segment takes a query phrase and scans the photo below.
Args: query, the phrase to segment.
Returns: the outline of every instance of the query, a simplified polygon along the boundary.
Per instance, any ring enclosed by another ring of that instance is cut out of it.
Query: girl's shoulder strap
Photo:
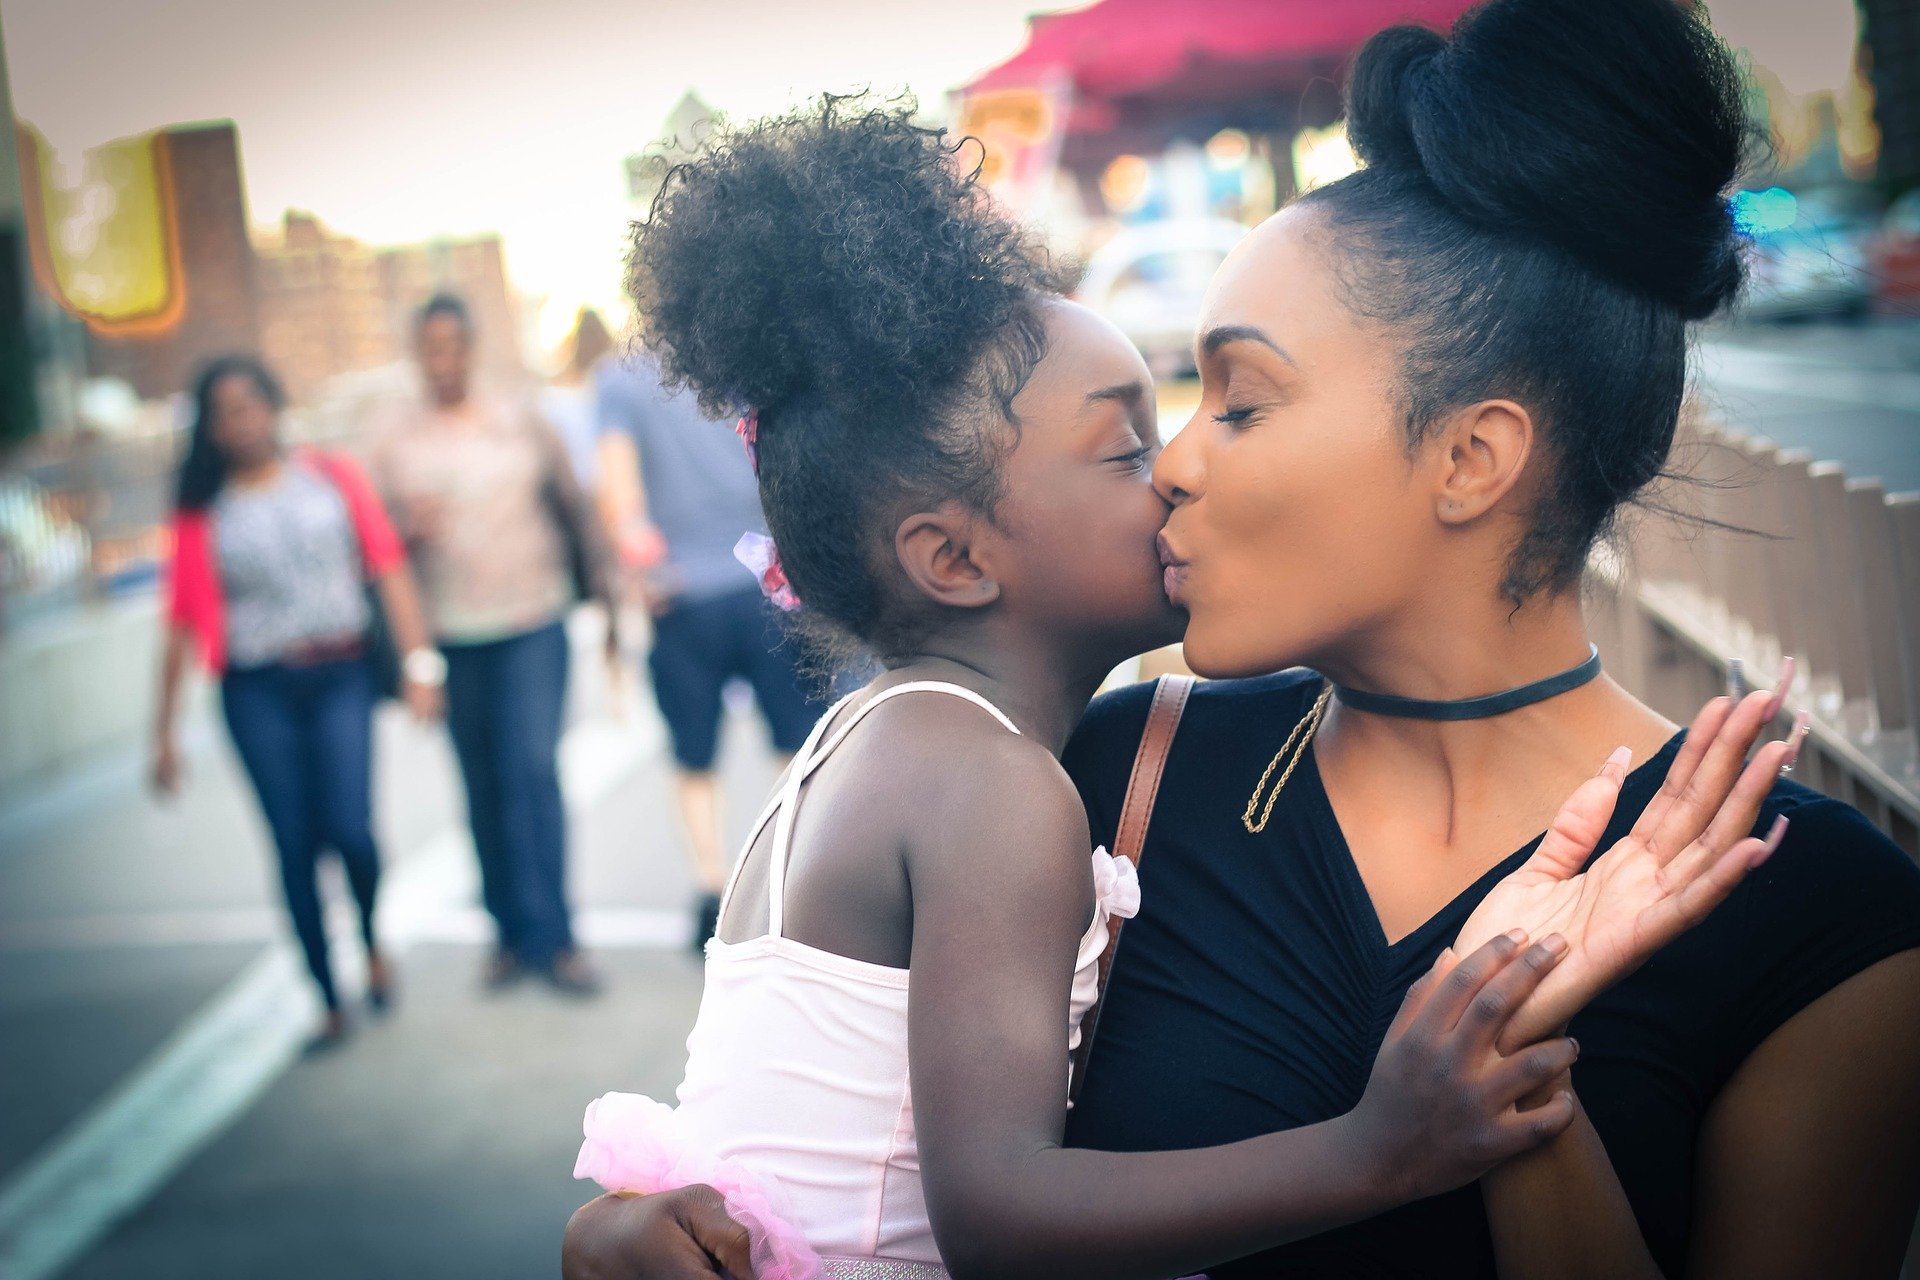
[[[867,715],[884,702],[909,693],[941,693],[960,698],[984,710],[1012,733],[1021,733],[1012,720],[983,696],[956,684],[940,681],[909,681],[876,692],[828,732],[835,712],[825,714],[791,765],[786,780],[770,812],[775,824],[768,870],[769,933],[776,937],[783,936],[784,889],[794,821],[800,788],[810,774],[827,759]]]

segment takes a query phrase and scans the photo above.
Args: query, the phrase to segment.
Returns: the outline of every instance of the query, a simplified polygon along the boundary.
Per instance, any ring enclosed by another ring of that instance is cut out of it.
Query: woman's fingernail
[[[1544,940],[1541,945],[1552,957],[1557,958],[1565,954],[1569,949],[1569,943],[1563,935],[1556,933]]]
[[[1764,842],[1764,853],[1769,856],[1777,850],[1789,825],[1789,820],[1785,814],[1777,815]]]
[[[1791,732],[1788,739],[1789,749],[1781,768],[1781,773],[1790,772],[1797,763],[1809,728],[1810,717],[1807,711],[1803,710],[1796,714]]]
[[[1784,706],[1787,695],[1792,686],[1797,668],[1796,658],[1787,655],[1783,660],[1772,698],[1768,703],[1766,715],[1768,722],[1777,717]]]
[[[1525,930],[1516,928],[1508,931],[1503,935],[1507,941],[1517,946],[1525,942],[1528,936]]]
[[[1569,1036],[1568,1038],[1576,1058],[1580,1055],[1580,1046],[1577,1038]]]
[[[1601,773],[1605,773],[1607,769],[1617,767],[1624,770],[1631,762],[1633,753],[1630,747],[1626,746],[1617,747],[1609,757]]]

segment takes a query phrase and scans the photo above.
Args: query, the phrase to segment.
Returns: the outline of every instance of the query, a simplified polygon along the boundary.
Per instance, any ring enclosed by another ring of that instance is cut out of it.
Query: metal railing
[[[1784,716],[1804,708],[1810,715],[1810,736],[1795,777],[1860,809],[1909,853],[1920,856],[1920,535],[1920,493],[1888,495],[1877,480],[1848,478],[1839,465],[1690,414],[1675,449],[1676,470],[1689,478],[1666,494],[1674,514],[1642,517],[1624,556],[1599,562],[1590,617],[1612,673],[1649,705],[1683,724],[1703,701],[1750,675],[1768,679],[1786,653],[1797,656],[1802,673]]]

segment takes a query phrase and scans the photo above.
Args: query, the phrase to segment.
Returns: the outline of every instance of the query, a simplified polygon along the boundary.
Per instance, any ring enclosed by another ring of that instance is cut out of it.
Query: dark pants
[[[563,723],[570,650],[563,624],[556,623],[497,642],[442,645],[447,662],[446,703],[450,730],[464,780],[471,828],[480,866],[484,902],[496,925],[499,946],[529,967],[544,968],[574,944],[565,892],[565,815],[558,773],[557,751]]]
[[[279,665],[228,671],[220,685],[225,716],[238,753],[256,789],[278,854],[286,904],[313,977],[329,1009],[337,1007],[317,882],[317,862],[324,847],[339,853],[359,909],[363,939],[370,948],[380,862],[371,822],[372,713],[375,700],[370,673],[362,660],[350,660],[299,667]]]

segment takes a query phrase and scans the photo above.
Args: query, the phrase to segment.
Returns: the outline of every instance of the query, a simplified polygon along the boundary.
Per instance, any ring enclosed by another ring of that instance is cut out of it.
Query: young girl
[[[1131,866],[1091,849],[1085,813],[1056,756],[1102,678],[1118,660],[1177,636],[1154,542],[1167,511],[1146,480],[1158,442],[1152,387],[1141,359],[1111,325],[1057,295],[1055,278],[1016,230],[997,218],[939,133],[913,125],[908,110],[827,99],[821,106],[724,136],[709,155],[678,170],[635,238],[630,281],[648,344],[715,409],[741,405],[780,562],[767,572],[804,602],[803,622],[879,654],[886,672],[824,719],[783,780],[729,886],[677,1110],[634,1095],[609,1094],[590,1107],[578,1172],[618,1192],[712,1183],[752,1234],[751,1253],[719,1260],[762,1277],[994,1275],[1162,1277],[1191,1271],[1460,1185],[1570,1123],[1565,1095],[1522,1113],[1513,1104],[1576,1054],[1554,1031],[1621,967],[1528,999],[1566,949],[1553,935],[1522,952],[1523,929],[1440,965],[1407,996],[1357,1107],[1333,1121],[1200,1150],[1133,1155],[1062,1149],[1070,1047],[1095,996],[1097,961],[1115,921],[1144,908]],[[569,1229],[569,1275],[618,1274],[621,1200],[602,1198]],[[1720,895],[1767,851],[1759,840],[1705,840],[1688,907]],[[1592,843],[1624,769],[1618,758],[1563,811],[1558,840]],[[1715,831],[1745,833],[1785,747],[1761,750]],[[1770,701],[1760,695],[1727,720],[1716,761],[1745,751]],[[1700,771],[1713,799],[1688,841],[1733,789],[1737,766]]]

